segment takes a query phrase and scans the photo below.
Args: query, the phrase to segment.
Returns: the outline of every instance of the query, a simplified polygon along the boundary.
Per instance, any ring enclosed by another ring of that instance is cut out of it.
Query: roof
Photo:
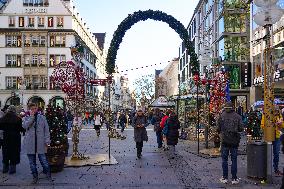
[[[161,96],[159,97],[152,102],[149,106],[150,107],[174,107],[175,105],[175,103],[170,101],[168,101],[168,100],[165,96]]]
[[[105,49],[104,48],[105,41],[106,33],[93,33],[94,36],[95,34],[95,36],[98,41],[98,45],[101,50]]]

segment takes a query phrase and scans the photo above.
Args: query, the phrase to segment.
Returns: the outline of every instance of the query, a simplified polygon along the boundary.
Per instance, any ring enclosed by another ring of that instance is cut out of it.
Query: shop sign
[[[28,14],[32,14],[43,13],[47,13],[47,9],[45,8],[25,8],[25,13]]]
[[[249,62],[245,62],[247,63],[242,63],[241,66],[241,80],[244,88],[245,87],[250,87],[251,85],[251,63]]]
[[[256,78],[254,78],[254,82],[253,80],[254,85],[260,84],[264,82],[264,76],[263,75]],[[282,77],[279,76],[281,76],[280,74],[280,70],[276,70],[276,72],[274,74],[274,79],[276,80]]]

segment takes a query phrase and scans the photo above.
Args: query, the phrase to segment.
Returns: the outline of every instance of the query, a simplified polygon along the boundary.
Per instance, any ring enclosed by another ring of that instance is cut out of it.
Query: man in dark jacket
[[[20,163],[21,140],[21,134],[19,133],[25,131],[22,127],[22,122],[21,118],[16,115],[16,110],[15,106],[12,105],[8,107],[7,112],[0,120],[0,130],[4,130],[3,136],[4,136],[2,153],[3,155],[3,161],[2,159],[3,165],[3,173],[7,173],[9,170],[9,174],[13,174],[16,173],[16,165]]]
[[[126,121],[127,123],[126,114],[125,116],[124,112],[121,112],[120,116],[119,117],[119,123],[121,127],[121,132],[124,132]]]
[[[225,183],[229,182],[228,181],[228,159],[229,153],[231,154],[231,158],[232,164],[231,168],[232,178],[232,184],[238,184],[239,182],[238,178],[237,177],[237,153],[240,140],[240,136],[239,132],[243,131],[243,125],[241,116],[235,112],[233,108],[233,104],[231,102],[227,102],[225,105],[224,110],[217,122],[217,130],[221,135],[221,145],[222,143],[221,150],[222,162],[223,176],[220,180],[220,182]]]

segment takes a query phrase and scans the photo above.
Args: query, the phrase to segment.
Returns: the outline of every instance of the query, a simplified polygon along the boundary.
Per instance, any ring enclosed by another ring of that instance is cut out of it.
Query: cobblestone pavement
[[[276,184],[272,185],[260,185],[258,181],[254,181],[246,178],[246,155],[239,156],[239,172],[238,176],[242,178],[240,184],[236,186],[220,184],[218,180],[221,174],[221,158],[206,158],[196,155],[196,142],[184,141],[180,141],[177,147],[177,155],[175,159],[169,159],[167,154],[163,151],[157,148],[156,137],[152,128],[148,128],[149,141],[144,144],[142,159],[138,160],[136,156],[135,144],[133,140],[133,129],[129,128],[123,133],[127,138],[124,140],[111,139],[111,154],[118,160],[118,165],[92,166],[88,166],[76,168],[65,168],[61,173],[54,173],[52,182],[47,181],[42,173],[38,185],[31,185],[31,176],[27,158],[23,150],[22,155],[21,164],[17,166],[17,172],[14,176],[0,173],[0,188],[6,189],[15,188],[49,188],[54,188],[58,189],[65,188],[94,188],[98,189],[111,188],[129,188],[154,189],[158,188],[165,189],[183,189],[192,188],[196,189],[239,188],[245,188],[249,189],[260,188],[280,188],[281,178],[274,178]],[[89,154],[108,153],[108,143],[107,132],[104,128],[100,137],[98,139],[93,128],[89,127],[82,130],[80,136],[80,152],[84,152],[87,156]],[[280,165],[284,165],[282,156]],[[69,155],[73,146],[70,145]],[[2,169],[2,161],[0,165]],[[3,155],[0,155],[1,160]]]

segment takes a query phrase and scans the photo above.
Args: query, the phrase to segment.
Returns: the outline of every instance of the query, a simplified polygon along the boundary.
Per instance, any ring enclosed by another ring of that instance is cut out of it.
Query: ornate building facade
[[[101,77],[105,73],[99,73],[97,67],[100,67],[100,72],[104,72],[102,68],[105,64],[105,59],[104,50],[99,46],[97,38],[89,29],[84,21],[80,16],[75,7],[72,0],[8,0],[5,4],[1,4],[0,15],[0,86],[0,92],[1,106],[13,104],[26,106],[29,102],[36,102],[40,107],[44,107],[49,103],[64,106],[64,95],[60,90],[55,88],[50,81],[50,77],[53,71],[55,66],[62,62],[72,60],[70,48],[77,45],[81,45],[84,50],[84,54],[81,66],[88,77],[93,78]],[[86,85],[86,94],[90,97],[96,97],[100,95],[98,87]]]

